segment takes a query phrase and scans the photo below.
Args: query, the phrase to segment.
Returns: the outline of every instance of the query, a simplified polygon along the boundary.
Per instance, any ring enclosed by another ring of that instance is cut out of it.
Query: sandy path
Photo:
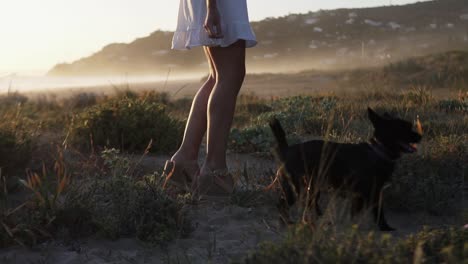
[[[245,256],[246,252],[252,250],[260,243],[264,241],[274,241],[280,239],[281,236],[277,230],[277,219],[275,209],[267,206],[259,208],[243,208],[236,206],[220,207],[222,206],[209,206],[198,208],[192,211],[192,218],[196,226],[196,230],[191,234],[189,238],[176,240],[174,244],[169,247],[169,252],[172,261],[178,260],[182,263],[206,263],[210,261],[213,263],[228,263],[233,259],[240,259]]]

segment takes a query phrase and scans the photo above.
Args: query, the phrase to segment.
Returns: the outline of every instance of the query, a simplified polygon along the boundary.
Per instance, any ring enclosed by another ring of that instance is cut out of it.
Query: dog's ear
[[[382,117],[381,117],[376,113],[369,107],[368,108],[368,115],[369,119],[372,123],[374,126],[375,127],[379,124],[382,119]]]
[[[389,115],[386,111],[383,115],[384,118],[388,119],[392,119],[393,118],[390,114]]]

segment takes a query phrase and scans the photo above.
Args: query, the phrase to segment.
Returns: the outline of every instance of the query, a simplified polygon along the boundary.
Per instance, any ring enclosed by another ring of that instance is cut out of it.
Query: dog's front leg
[[[277,206],[279,211],[279,217],[280,215],[279,221],[280,219],[280,224],[284,226],[288,226],[292,224],[293,224],[293,222],[290,218],[289,209],[290,208],[288,202],[285,197],[281,197]]]
[[[308,208],[314,208],[315,210],[316,215],[319,217],[321,217],[323,214],[322,210],[321,210],[319,202],[320,202],[320,191],[315,192],[317,193],[312,193],[310,198],[308,200],[307,204]]]
[[[318,217],[322,216],[323,214],[322,210],[320,208],[320,203],[319,205],[320,199],[320,191],[318,191],[317,194],[314,199],[315,210]]]
[[[356,217],[360,212],[361,214],[363,207],[364,209],[364,201],[362,197],[358,195],[356,195],[356,196],[352,198],[351,211],[351,216],[352,218]]]
[[[378,200],[376,203],[375,202],[372,208],[372,212],[374,217],[374,220],[378,226],[381,231],[395,231],[395,229],[388,225],[388,224],[385,218],[383,207],[383,202],[381,199],[379,204]]]

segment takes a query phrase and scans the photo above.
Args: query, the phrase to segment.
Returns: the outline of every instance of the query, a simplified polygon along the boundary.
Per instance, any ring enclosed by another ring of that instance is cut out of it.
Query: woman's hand
[[[216,5],[216,1],[214,0],[207,0],[207,14],[204,25],[204,28],[207,32],[209,37],[218,39],[224,37],[223,34],[221,26],[221,16],[218,9]]]

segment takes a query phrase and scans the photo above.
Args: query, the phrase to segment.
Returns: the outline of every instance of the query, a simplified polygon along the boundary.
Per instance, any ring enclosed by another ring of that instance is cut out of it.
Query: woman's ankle
[[[208,163],[206,162],[202,165],[201,170],[201,174],[205,174],[208,173],[208,174],[214,171],[227,171],[227,165],[224,163]]]
[[[198,153],[188,153],[187,151],[183,151],[179,150],[172,156],[170,160],[181,163],[193,163],[198,162]]]

